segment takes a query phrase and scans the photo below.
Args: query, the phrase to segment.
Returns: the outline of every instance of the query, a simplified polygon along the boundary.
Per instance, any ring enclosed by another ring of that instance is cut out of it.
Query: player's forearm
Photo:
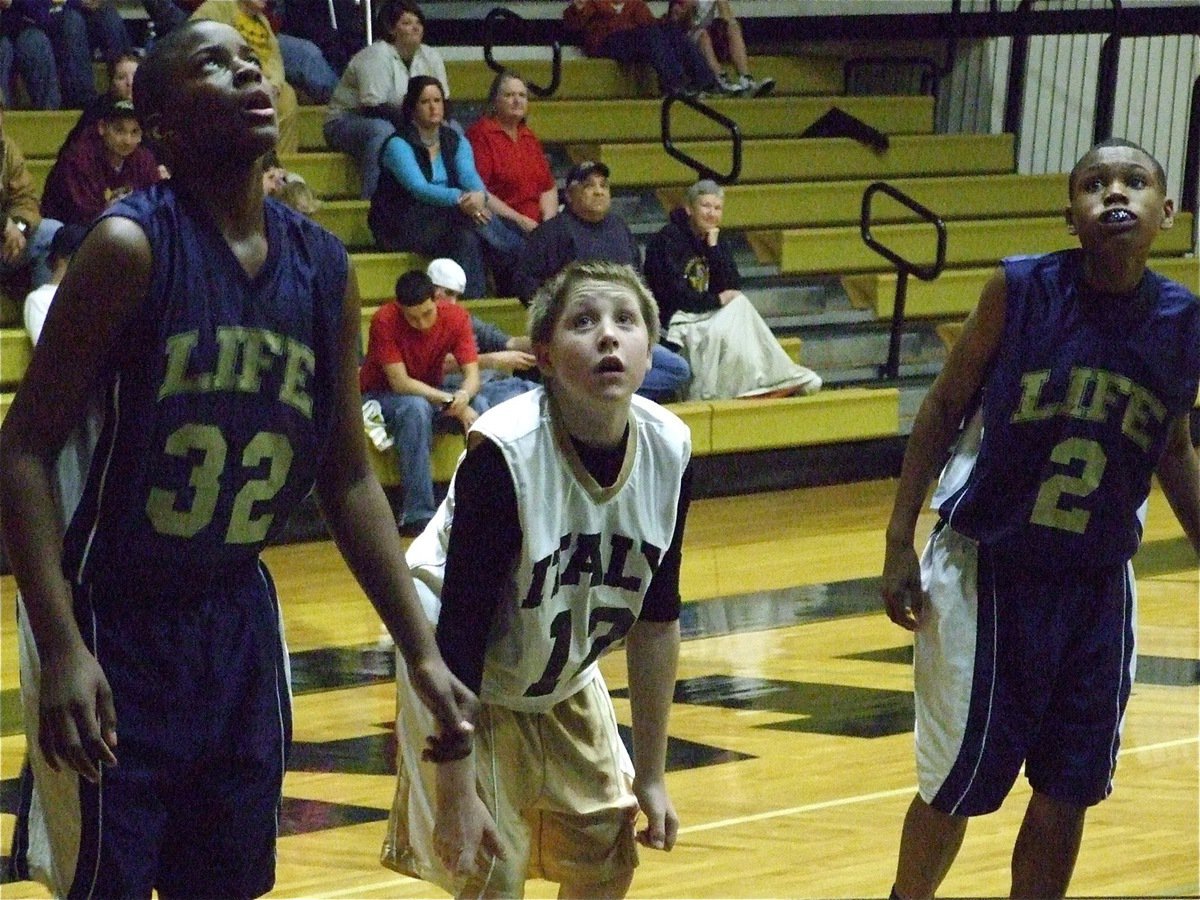
[[[1185,416],[1174,428],[1172,439],[1157,467],[1156,473],[1167,500],[1195,551],[1200,555],[1200,456],[1191,443]]]
[[[30,628],[42,660],[83,645],[74,617],[71,590],[62,573],[61,562],[62,526],[50,485],[50,478],[46,463],[33,454],[12,451],[6,446],[0,453],[0,526],[13,573],[23,597]]]
[[[961,421],[961,411],[951,410],[934,389],[930,391],[920,408],[907,444],[892,513],[886,532],[886,538],[889,543],[912,545],[918,518],[925,503],[930,486],[945,460],[946,455],[958,432]]]
[[[680,638],[678,620],[670,622],[638,621],[631,630],[627,642],[627,657],[633,737],[633,752],[635,771],[640,779],[658,779],[662,777],[665,765],[669,711],[673,698]]]
[[[436,779],[437,801],[439,808],[446,808],[460,803],[473,795],[476,791],[476,780],[474,756],[474,749],[463,758],[437,764]]]
[[[424,614],[394,532],[390,508],[375,476],[368,469],[358,478],[336,490],[319,485],[322,507],[334,538],[351,571],[380,616],[407,661],[414,663],[437,655],[432,627]]]

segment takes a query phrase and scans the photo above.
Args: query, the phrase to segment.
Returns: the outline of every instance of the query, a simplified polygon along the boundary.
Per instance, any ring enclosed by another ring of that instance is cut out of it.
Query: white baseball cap
[[[455,260],[448,258],[439,258],[432,261],[427,268],[426,273],[434,285],[461,294],[465,290],[466,282],[466,276],[462,267]]]

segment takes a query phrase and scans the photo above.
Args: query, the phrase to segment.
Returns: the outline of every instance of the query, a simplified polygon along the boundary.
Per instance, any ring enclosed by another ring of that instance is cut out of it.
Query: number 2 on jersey
[[[1081,534],[1085,532],[1091,514],[1089,510],[1077,507],[1064,508],[1063,499],[1081,499],[1091,494],[1099,485],[1106,466],[1106,456],[1099,442],[1084,438],[1074,437],[1063,441],[1054,447],[1050,457],[1053,462],[1065,466],[1074,467],[1078,462],[1083,464],[1078,474],[1055,474],[1046,479],[1039,490],[1030,518],[1031,523]]]

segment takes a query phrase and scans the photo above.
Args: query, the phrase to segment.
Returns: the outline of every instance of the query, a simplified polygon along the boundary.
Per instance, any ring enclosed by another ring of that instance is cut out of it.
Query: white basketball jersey
[[[672,412],[634,395],[630,415],[630,438],[620,473],[612,486],[601,488],[584,468],[567,433],[551,414],[551,399],[543,388],[516,397],[481,415],[472,428],[500,447],[513,479],[523,543],[506,597],[499,604],[488,640],[480,699],[522,711],[544,712],[585,685],[597,673],[597,658],[626,634],[637,619],[652,578],[673,537],[683,474],[691,453],[690,431]],[[411,545],[406,556],[415,576],[440,594],[454,503],[454,483],[435,520]]]

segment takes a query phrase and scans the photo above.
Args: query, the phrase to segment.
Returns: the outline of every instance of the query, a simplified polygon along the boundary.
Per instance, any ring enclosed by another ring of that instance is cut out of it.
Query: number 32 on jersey
[[[184,538],[193,536],[211,523],[218,505],[221,478],[228,462],[229,448],[221,429],[214,425],[193,423],[181,426],[167,438],[164,449],[167,454],[185,459],[199,459],[191,468],[187,489],[151,488],[146,505],[146,511],[155,529],[163,534]],[[250,440],[241,454],[240,465],[243,469],[263,470],[263,474],[246,482],[236,495],[224,536],[226,543],[235,544],[255,543],[264,540],[274,518],[274,512],[255,513],[255,504],[271,500],[284,485],[293,460],[293,449],[286,435],[261,430]]]

